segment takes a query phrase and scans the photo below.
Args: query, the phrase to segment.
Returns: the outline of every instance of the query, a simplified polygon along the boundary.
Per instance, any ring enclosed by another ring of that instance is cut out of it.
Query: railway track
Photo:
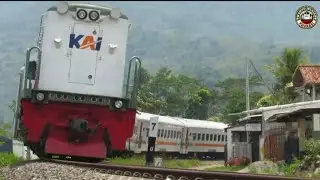
[[[142,178],[146,179],[167,180],[310,180],[313,178],[282,177],[284,176],[257,175],[241,173],[221,172],[211,172],[201,171],[186,169],[174,169],[162,168],[150,167],[132,166],[128,166],[118,165],[106,163],[91,163],[71,161],[66,160],[46,159],[48,160],[35,160],[25,161],[11,166],[18,166],[25,165],[29,163],[38,162],[49,162],[61,164],[70,165],[86,168],[102,173],[110,174],[110,179],[138,179]]]

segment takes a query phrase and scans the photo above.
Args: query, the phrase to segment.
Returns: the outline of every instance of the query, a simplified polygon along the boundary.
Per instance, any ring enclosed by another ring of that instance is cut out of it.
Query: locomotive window
[[[198,137],[197,140],[200,141],[201,137],[201,135],[202,134],[198,133]]]
[[[214,141],[218,140],[217,139],[217,135],[215,133],[214,135]]]
[[[165,130],[164,133],[164,138],[167,138],[167,130]]]
[[[161,138],[165,137],[164,136],[164,131],[165,130],[161,129]]]
[[[220,141],[224,141],[224,135],[222,135],[222,140]]]
[[[202,134],[202,136],[201,140],[204,141],[205,139],[205,134]]]
[[[218,143],[220,140],[220,135],[218,135]]]
[[[146,135],[148,138],[149,134],[149,128],[146,128]]]
[[[195,142],[196,138],[196,133],[193,133],[193,139]]]
[[[214,140],[213,139],[213,134],[210,134],[210,141]]]
[[[206,141],[210,140],[209,139],[209,134],[206,134]]]

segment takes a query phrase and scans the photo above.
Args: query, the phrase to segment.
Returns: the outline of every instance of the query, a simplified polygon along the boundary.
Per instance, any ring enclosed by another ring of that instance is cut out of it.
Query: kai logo
[[[95,41],[93,36],[89,35],[90,36],[80,35],[70,34],[69,47],[69,48],[73,48],[76,47],[78,49],[85,49],[90,48],[90,50],[93,50],[100,51],[102,41],[102,37],[98,37],[96,41]]]

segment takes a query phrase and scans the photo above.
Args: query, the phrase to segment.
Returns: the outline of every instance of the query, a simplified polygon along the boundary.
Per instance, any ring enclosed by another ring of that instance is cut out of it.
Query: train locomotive
[[[128,17],[117,8],[87,4],[70,4],[66,2],[58,2],[56,6],[49,8],[41,18],[40,31],[37,46],[28,49],[26,53],[26,61],[20,72],[20,81],[17,94],[14,129],[14,136],[22,138],[24,143],[40,158],[46,158],[55,155],[63,157],[94,159],[105,159],[114,150],[125,150],[125,141],[133,135],[133,128],[135,123],[137,88],[139,81],[141,62],[139,58],[135,56],[126,62],[126,51],[127,41],[130,24]]]

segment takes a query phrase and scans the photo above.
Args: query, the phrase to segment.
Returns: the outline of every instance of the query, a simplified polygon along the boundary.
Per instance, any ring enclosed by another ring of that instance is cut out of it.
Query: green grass
[[[244,166],[230,166],[232,167],[228,166],[216,166],[218,167],[214,167],[206,169],[208,171],[216,171],[229,172],[233,172],[238,171],[246,167]]]
[[[10,165],[14,163],[16,163],[20,161],[22,161],[22,159],[16,156],[12,153],[0,153],[0,167],[2,167]]]
[[[12,153],[0,153],[0,168],[16,163],[21,161],[24,160],[16,156]],[[4,175],[2,171],[0,171],[0,180],[5,180]]]
[[[186,160],[179,160],[167,159],[163,158],[163,166],[167,168],[181,168],[186,169],[184,168],[189,168],[201,165],[201,163],[200,161],[196,159]],[[126,165],[130,165],[145,166],[145,157],[141,155],[134,155],[133,157],[127,158],[123,158],[119,157],[111,159],[110,163],[111,162],[115,164]]]

